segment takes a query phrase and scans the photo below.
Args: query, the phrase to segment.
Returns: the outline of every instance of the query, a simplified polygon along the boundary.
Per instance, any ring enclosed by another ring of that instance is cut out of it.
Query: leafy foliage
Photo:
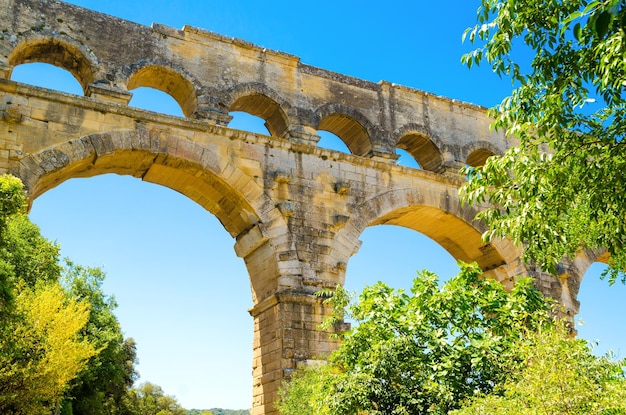
[[[40,415],[57,408],[69,382],[84,368],[88,359],[97,353],[96,347],[79,334],[88,319],[89,305],[67,298],[61,286],[55,283],[40,283],[33,289],[21,285],[16,300],[16,318],[0,338],[0,408],[4,414]]]
[[[473,415],[490,414],[513,415],[549,415],[626,414],[626,360],[614,361],[611,356],[597,357],[583,340],[571,338],[564,325],[558,325],[552,329],[545,329],[528,335],[519,345],[517,349],[521,363],[511,370],[512,375],[504,385],[502,395],[488,395],[475,398],[463,409],[451,412],[451,415]]]
[[[102,292],[101,286],[105,276],[100,269],[79,267],[68,260],[64,269],[59,262],[59,246],[42,237],[38,227],[29,221],[25,211],[25,195],[20,181],[12,176],[0,176],[0,412],[10,414],[39,414],[61,409],[63,414],[118,414],[117,406],[134,382],[135,345],[132,339],[125,340],[113,311],[116,306],[115,301]],[[62,273],[64,285],[60,284]]]
[[[96,346],[100,352],[90,360],[88,366],[74,381],[71,389],[66,398],[66,405],[71,405],[73,415],[87,414],[92,415],[115,413],[123,397],[132,386],[137,376],[134,366],[136,358],[136,345],[132,338],[125,339],[114,311],[117,306],[114,298],[104,294],[102,287],[105,277],[104,272],[98,268],[79,266],[67,259],[63,272],[62,280],[70,296],[91,305],[87,323],[82,331],[82,335]]]
[[[81,336],[80,332],[87,322],[89,304],[69,298],[58,282],[58,247],[41,237],[38,228],[29,221],[25,214],[25,195],[20,181],[10,176],[0,176],[0,286],[1,290],[0,313],[1,322],[0,329],[0,412],[8,414],[41,414],[57,408],[69,382],[83,369],[88,359],[98,353],[93,344]]]
[[[6,322],[9,316],[16,285],[20,280],[32,289],[37,281],[56,281],[60,270],[58,263],[58,246],[48,241],[40,235],[38,227],[29,221],[25,211],[26,199],[21,182],[13,176],[4,175],[0,177],[0,320]]]
[[[18,213],[24,213],[26,205],[26,196],[21,181],[13,176],[7,175],[3,175],[0,181],[0,232],[4,231],[7,219]]]
[[[127,414],[132,415],[186,415],[186,411],[180,406],[174,397],[165,394],[159,386],[146,382],[137,387],[131,389],[124,399],[123,405]]]
[[[485,238],[510,237],[516,242],[525,244],[525,256],[555,274],[558,263],[565,257],[572,257],[581,249],[606,249],[611,257],[609,272],[611,283],[620,278],[626,282],[626,257],[626,193],[622,190],[626,179],[626,154],[624,148],[626,125],[624,93],[626,69],[624,54],[626,46],[626,4],[619,0],[482,0],[476,25],[466,31],[465,37],[479,46],[462,59],[470,67],[486,60],[499,75],[510,77],[518,88],[490,113],[495,117],[494,127],[519,140],[519,146],[511,148],[500,157],[491,157],[482,167],[466,171],[472,177],[462,192],[468,202],[489,205],[478,215],[490,226]],[[532,56],[530,64],[525,64],[525,55]]]
[[[484,278],[477,266],[463,265],[458,276],[450,280],[440,289],[437,276],[423,271],[415,280],[410,294],[400,290],[395,290],[381,283],[365,288],[356,303],[347,306],[347,314],[357,322],[356,327],[344,335],[340,348],[330,356],[328,365],[301,370],[282,390],[279,407],[282,414],[413,414],[445,414],[452,409],[458,408],[461,401],[477,393],[488,393],[506,379],[508,363],[516,357],[512,347],[526,329],[532,329],[549,322],[548,304],[528,279],[521,279],[509,294],[499,282]],[[338,288],[340,294],[330,299],[345,306],[345,292]]]

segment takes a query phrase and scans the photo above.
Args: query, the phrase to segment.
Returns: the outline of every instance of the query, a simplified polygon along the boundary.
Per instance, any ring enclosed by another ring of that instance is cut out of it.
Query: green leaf
[[[609,29],[609,26],[613,18],[610,12],[605,10],[600,13],[595,21],[595,31],[598,37],[599,38],[603,38],[607,33]]]
[[[577,41],[581,42],[582,32],[581,25],[580,23],[576,23],[573,30],[574,35]]]

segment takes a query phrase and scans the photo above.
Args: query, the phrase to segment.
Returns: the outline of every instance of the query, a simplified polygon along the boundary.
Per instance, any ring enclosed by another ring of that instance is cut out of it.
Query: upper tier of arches
[[[298,58],[192,28],[177,30],[157,25],[150,28],[74,7],[67,13],[83,13],[81,31],[71,31],[63,23],[77,16],[64,16],[65,9],[57,4],[55,11],[56,20],[34,24],[28,15],[11,16],[11,6],[5,12],[13,24],[0,38],[0,75],[9,78],[14,67],[31,62],[47,63],[69,71],[79,82],[86,96],[127,106],[134,89],[142,87],[154,88],[171,96],[179,105],[185,117],[228,126],[231,112],[241,111],[262,118],[271,136],[316,145],[319,140],[319,131],[327,131],[337,136],[354,155],[396,162],[396,148],[406,151],[424,171],[456,173],[462,165],[479,166],[490,156],[503,153],[508,145],[502,136],[488,131],[489,122],[484,109],[383,82],[371,83],[300,64]],[[112,44],[107,26],[112,26],[122,36],[134,45],[129,52],[119,44]],[[104,27],[96,33],[89,23],[95,19]]]

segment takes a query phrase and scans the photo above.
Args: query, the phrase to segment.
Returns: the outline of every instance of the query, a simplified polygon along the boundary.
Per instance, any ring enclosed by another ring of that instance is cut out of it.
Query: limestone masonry
[[[462,165],[481,165],[490,155],[502,153],[510,144],[501,134],[490,131],[485,109],[387,82],[371,83],[303,64],[298,57],[187,26],[180,30],[156,24],[147,27],[53,0],[0,0],[0,173],[10,172],[24,181],[31,200],[68,179],[110,173],[130,175],[174,189],[197,202],[216,217],[236,241],[234,250],[248,268],[254,304],[250,311],[254,319],[253,415],[274,414],[277,387],[296,367],[328,354],[337,344],[317,326],[329,312],[313,293],[343,283],[347,263],[360,246],[359,236],[369,225],[392,224],[410,228],[429,236],[459,260],[478,263],[488,275],[511,287],[516,275],[536,275],[539,289],[559,300],[573,315],[578,309],[577,295],[581,277],[595,257],[584,255],[565,265],[559,278],[529,268],[520,261],[521,248],[504,239],[486,245],[481,241],[482,225],[473,221],[475,210],[459,204],[458,191],[465,178],[457,173]],[[21,84],[10,80],[13,67],[30,62],[44,62],[69,70],[83,86],[84,96],[76,96]],[[170,94],[180,105],[186,118],[171,117],[126,106],[136,87],[152,87]],[[264,118],[271,137],[227,128],[231,111],[242,111]],[[343,140],[352,154],[346,154],[317,147],[318,130],[328,130]],[[395,165],[396,148],[404,149],[418,161],[421,170]]]

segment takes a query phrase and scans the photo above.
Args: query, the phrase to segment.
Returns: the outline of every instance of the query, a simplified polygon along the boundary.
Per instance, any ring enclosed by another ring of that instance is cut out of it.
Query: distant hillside
[[[186,410],[186,415],[200,415],[202,412],[207,411],[211,412],[212,415],[250,415],[250,410],[233,410],[217,408],[211,409],[196,409]]]

